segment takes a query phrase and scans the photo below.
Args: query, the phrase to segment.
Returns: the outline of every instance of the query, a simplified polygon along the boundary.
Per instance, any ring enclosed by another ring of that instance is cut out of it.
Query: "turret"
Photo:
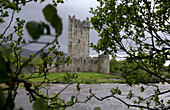
[[[68,31],[69,29],[68,40],[68,55],[74,57],[89,57],[89,30],[90,25],[89,18],[85,18],[87,19],[83,21],[81,21],[78,19],[76,19],[75,14],[72,18],[69,14],[69,26]]]

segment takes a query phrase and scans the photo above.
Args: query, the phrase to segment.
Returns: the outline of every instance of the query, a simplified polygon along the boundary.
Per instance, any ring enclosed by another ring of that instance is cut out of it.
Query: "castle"
[[[50,72],[88,72],[96,72],[108,74],[110,71],[109,59],[109,55],[100,55],[97,57],[92,57],[94,58],[89,57],[89,35],[90,25],[89,18],[85,18],[87,19],[83,21],[79,21],[81,20],[75,18],[75,14],[72,18],[69,14],[69,16],[68,37],[68,54],[70,57],[72,59],[70,64],[69,65],[62,63],[60,63],[58,67],[54,69],[53,68]],[[61,58],[63,62],[65,61],[67,57],[62,56],[62,57],[56,59],[58,62]]]

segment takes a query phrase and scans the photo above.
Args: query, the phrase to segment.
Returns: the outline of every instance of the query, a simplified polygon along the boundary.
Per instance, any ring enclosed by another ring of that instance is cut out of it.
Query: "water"
[[[130,104],[135,100],[135,98],[131,100],[126,99],[126,97],[129,92],[129,90],[131,90],[133,91],[135,95],[146,97],[153,94],[154,93],[154,89],[156,89],[156,87],[150,87],[152,86],[147,87],[147,89],[144,93],[140,93],[140,87],[144,85],[139,85],[131,87],[126,85],[127,84],[82,84],[81,87],[81,91],[80,93],[76,91],[76,86],[77,85],[73,84],[63,91],[60,97],[65,99],[65,100],[69,101],[71,96],[73,95],[77,95],[79,100],[82,101],[84,101],[89,94],[89,90],[92,89],[92,92],[97,94],[95,95],[100,98],[103,97],[110,95],[110,89],[118,87],[122,92],[122,96],[116,96],[122,99],[126,102]],[[112,97],[102,101],[96,100],[98,99],[93,98],[89,101],[86,103],[79,103],[67,108],[66,110],[94,110],[95,107],[99,107],[103,110],[139,110],[136,108],[129,108],[124,104],[116,99]],[[29,103],[29,98],[25,95],[27,94],[25,90],[24,89],[20,89],[18,92],[18,96],[16,97],[16,101],[15,101],[17,109],[21,107],[25,109],[23,110],[32,110],[32,105],[33,104]],[[67,86],[67,84],[53,84],[50,90],[50,94],[57,93]],[[160,87],[160,91],[165,91],[170,89],[170,86],[167,84],[164,85],[160,84],[156,84]],[[166,93],[168,94],[161,95],[160,98],[166,100],[164,101],[168,101],[169,98],[170,100],[170,93]]]

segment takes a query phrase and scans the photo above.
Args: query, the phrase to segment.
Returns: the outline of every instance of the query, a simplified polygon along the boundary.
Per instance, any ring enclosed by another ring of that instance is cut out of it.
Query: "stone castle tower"
[[[90,24],[88,16],[86,19],[87,20],[81,21],[80,20],[75,18],[75,14],[72,18],[69,14],[69,24],[68,31],[69,35],[68,36],[68,55],[72,57],[89,57],[89,34]]]
[[[97,72],[104,73],[108,74],[110,72],[109,55],[100,55],[97,57],[92,57],[94,58],[89,57],[89,35],[90,25],[89,18],[85,18],[87,19],[83,21],[79,21],[81,20],[75,18],[75,14],[73,17],[69,16],[69,20],[68,31],[69,35],[68,36],[68,54],[70,57],[72,59],[70,64],[68,65],[64,63],[66,61],[67,57],[65,56],[58,57],[55,59],[58,63],[59,62],[62,60],[63,63],[60,63],[59,64],[57,68],[53,68],[50,72]],[[54,66],[54,63],[53,64]]]

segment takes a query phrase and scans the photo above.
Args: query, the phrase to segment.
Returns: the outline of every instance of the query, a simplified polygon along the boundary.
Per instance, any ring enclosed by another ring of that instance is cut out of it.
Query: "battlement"
[[[81,21],[75,17],[75,16],[74,14],[72,18],[69,14],[69,22],[78,27],[90,28],[90,24],[89,19],[87,16],[86,20]]]

